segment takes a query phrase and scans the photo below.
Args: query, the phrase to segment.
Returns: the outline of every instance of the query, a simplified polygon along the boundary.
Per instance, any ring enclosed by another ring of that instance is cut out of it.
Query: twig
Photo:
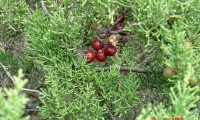
[[[16,47],[11,45],[5,45],[4,47],[10,50],[12,50],[22,54],[24,54],[24,52]]]
[[[15,82],[15,80],[14,79],[8,71],[7,71],[5,66],[0,62],[0,64],[3,69],[6,73],[7,76],[11,79],[14,84]]]
[[[37,94],[42,95],[43,93],[37,90],[30,89],[24,88],[20,89],[24,91],[25,91],[39,93]]]
[[[141,73],[150,73],[151,71],[143,69],[138,68],[124,67],[120,67],[120,71],[127,71]],[[95,70],[100,71],[101,69],[106,70],[110,70],[110,67],[100,67],[102,68],[98,68]]]
[[[114,34],[124,33],[124,30],[120,30],[112,31],[114,30],[109,30],[109,33]]]
[[[26,112],[39,112],[39,110],[35,109],[25,109]]]
[[[6,73],[7,76],[11,79],[14,84],[15,82],[15,80],[12,76],[7,70],[5,66],[0,62],[1,67],[3,68]],[[43,93],[37,90],[28,89],[26,88],[22,88],[21,90],[25,91],[39,93],[37,94],[42,95]]]
[[[108,109],[108,113],[110,117],[112,120],[116,120],[116,119],[110,110],[107,108]]]
[[[29,92],[28,95],[29,96],[33,97],[34,98],[38,101],[41,101],[38,96],[39,95],[35,95],[34,93]]]
[[[42,0],[40,2],[43,10],[44,12],[49,13],[49,12],[46,7],[44,3],[43,4]]]

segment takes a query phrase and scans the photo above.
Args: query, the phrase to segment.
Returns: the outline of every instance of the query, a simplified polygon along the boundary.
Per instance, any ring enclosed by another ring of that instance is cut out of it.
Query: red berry
[[[104,42],[98,39],[94,39],[92,42],[92,45],[93,49],[97,51],[103,47],[104,43]]]
[[[107,55],[106,57],[104,50],[98,50],[96,53],[96,59],[101,62],[103,62],[107,59]]]
[[[123,29],[125,25],[123,24],[125,23],[119,23],[115,25],[115,30],[119,30]]]
[[[106,55],[109,56],[114,56],[117,51],[117,48],[115,46],[108,44],[105,48],[104,50]]]
[[[84,56],[87,58],[87,62],[90,63],[94,61],[95,59],[95,53],[91,50],[86,51],[84,52]]]
[[[118,23],[123,23],[125,20],[125,15],[122,13],[118,14],[115,18],[115,21]]]

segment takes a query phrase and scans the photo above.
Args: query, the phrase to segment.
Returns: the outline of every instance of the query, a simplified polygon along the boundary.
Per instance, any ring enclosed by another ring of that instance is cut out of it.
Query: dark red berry
[[[106,55],[109,56],[114,56],[117,51],[117,48],[115,46],[108,44],[105,48],[104,50]]]
[[[119,30],[123,29],[125,25],[123,24],[125,23],[119,23],[115,25],[115,30]]]
[[[95,53],[91,50],[86,51],[84,52],[84,56],[87,58],[87,62],[90,63],[94,61],[95,59]]]
[[[92,42],[92,45],[93,49],[97,51],[103,47],[104,43],[104,42],[98,39],[94,39]]]
[[[118,14],[115,18],[116,23],[123,23],[125,21],[125,17],[124,13],[119,13],[121,14]]]
[[[106,57],[104,50],[98,50],[96,53],[96,59],[101,62],[103,62],[107,59],[107,55]]]

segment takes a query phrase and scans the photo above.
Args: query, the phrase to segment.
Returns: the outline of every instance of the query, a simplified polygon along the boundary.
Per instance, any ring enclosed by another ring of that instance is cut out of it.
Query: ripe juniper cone
[[[109,56],[114,56],[117,51],[117,48],[115,46],[108,44],[105,48],[104,50],[106,55]]]
[[[91,50],[86,51],[84,52],[84,56],[87,58],[87,62],[90,63],[94,61],[95,59],[95,53]]]
[[[168,78],[172,78],[173,77],[175,72],[173,68],[169,67],[165,67],[167,68],[164,68],[163,72],[163,76],[168,79]]]
[[[96,40],[95,38],[92,42],[92,45],[93,49],[97,51],[103,47],[104,43],[104,42],[96,38]]]
[[[122,13],[118,14],[115,18],[115,21],[118,23],[123,23],[125,21],[125,17],[124,13]]]
[[[96,59],[101,62],[103,62],[107,59],[107,55],[106,57],[104,50],[98,50],[96,53]]]
[[[124,27],[125,26],[124,23],[119,23],[115,25],[114,29],[117,30],[122,30]]]

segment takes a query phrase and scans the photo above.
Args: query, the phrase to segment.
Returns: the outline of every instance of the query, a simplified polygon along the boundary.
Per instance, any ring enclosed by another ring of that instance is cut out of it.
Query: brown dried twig
[[[112,112],[107,108],[108,109],[108,113],[111,119],[112,120],[117,120],[114,116]]]
[[[10,73],[11,72],[8,72],[5,66],[0,62],[0,65],[6,73],[7,76],[11,79],[14,84],[15,82],[15,80]],[[40,95],[43,95],[43,93],[37,90],[25,88],[21,88],[22,91],[32,92],[37,93]]]
[[[7,46],[5,43],[4,47],[10,50],[12,50],[22,54],[24,54],[24,53],[23,49],[19,46],[15,45],[11,45],[7,44]]]
[[[39,110],[37,109],[24,109],[26,113],[27,112],[39,112]]]
[[[151,71],[143,69],[138,68],[124,67],[120,67],[120,71],[134,72],[139,73],[151,73]],[[110,67],[101,67],[103,68],[98,68],[95,70],[99,71],[103,69],[104,70],[110,70]]]

